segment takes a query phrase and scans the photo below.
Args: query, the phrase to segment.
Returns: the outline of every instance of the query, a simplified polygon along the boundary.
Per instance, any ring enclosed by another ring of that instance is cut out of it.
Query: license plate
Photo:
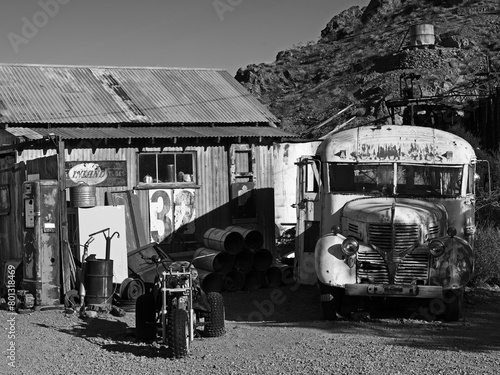
[[[373,295],[401,295],[416,296],[418,293],[418,287],[415,285],[390,285],[370,284],[367,289],[368,294]]]

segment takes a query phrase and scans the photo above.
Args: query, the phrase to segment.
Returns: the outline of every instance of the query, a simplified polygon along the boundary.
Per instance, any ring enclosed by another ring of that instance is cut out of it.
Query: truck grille
[[[394,250],[396,253],[401,252],[418,243],[420,233],[418,224],[394,224]],[[385,252],[388,252],[392,250],[392,234],[393,228],[391,224],[373,224],[369,224],[368,230],[369,242]]]
[[[429,253],[412,253],[406,255],[399,264],[396,272],[395,279],[395,284],[409,284],[413,281],[420,280],[424,280],[425,282],[428,280],[429,260]]]
[[[394,280],[395,284],[410,284],[414,281],[423,280],[425,284],[428,280],[429,270],[429,253],[411,253],[399,258],[393,259],[399,263]],[[370,249],[363,249],[358,252],[358,282],[363,283],[389,283],[389,272],[384,259],[376,250]]]
[[[388,269],[384,260],[380,254],[376,251],[372,249],[364,249],[358,252],[358,268],[357,266],[358,274],[358,283],[389,283],[389,276]]]

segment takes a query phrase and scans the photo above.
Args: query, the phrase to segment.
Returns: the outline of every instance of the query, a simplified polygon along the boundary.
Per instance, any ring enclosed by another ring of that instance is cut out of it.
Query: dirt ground
[[[273,289],[263,289],[253,292],[224,293],[226,312],[226,335],[216,338],[197,338],[192,344],[190,354],[184,359],[169,359],[167,348],[159,340],[144,342],[137,340],[134,333],[135,313],[128,313],[123,317],[115,317],[109,314],[83,319],[76,314],[67,314],[62,311],[43,311],[30,314],[11,314],[0,310],[2,357],[0,373],[43,374],[288,374],[494,374],[500,373],[500,289],[494,288],[468,290],[465,297],[464,316],[459,322],[428,321],[421,319],[408,319],[412,311],[384,309],[370,314],[359,314],[355,320],[322,321],[319,307],[319,295],[316,287],[288,285]],[[12,318],[14,318],[14,352],[9,351]],[[14,354],[15,369],[9,365],[9,354]]]

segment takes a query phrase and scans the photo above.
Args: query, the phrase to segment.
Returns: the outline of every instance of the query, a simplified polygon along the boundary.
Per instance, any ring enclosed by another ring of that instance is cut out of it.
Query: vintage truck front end
[[[446,208],[438,203],[406,198],[373,197],[356,199],[345,204],[341,213],[341,228],[335,228],[332,232],[321,237],[315,246],[315,268],[320,286],[322,303],[326,309],[326,318],[334,318],[333,312],[338,313],[346,308],[342,305],[344,296],[378,298],[398,297],[434,299],[443,302],[442,314],[447,311],[452,315],[460,314],[459,308],[458,303],[446,304],[450,294],[460,299],[464,287],[471,277],[473,269],[473,258],[472,249],[468,242],[456,235],[456,229],[448,226],[448,216]]]

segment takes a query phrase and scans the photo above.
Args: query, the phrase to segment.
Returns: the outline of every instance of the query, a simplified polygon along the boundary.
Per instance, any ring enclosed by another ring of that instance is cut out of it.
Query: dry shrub
[[[500,280],[500,229],[492,224],[479,225],[475,234],[474,248],[475,268],[471,284],[476,285],[487,283],[498,283]]]

